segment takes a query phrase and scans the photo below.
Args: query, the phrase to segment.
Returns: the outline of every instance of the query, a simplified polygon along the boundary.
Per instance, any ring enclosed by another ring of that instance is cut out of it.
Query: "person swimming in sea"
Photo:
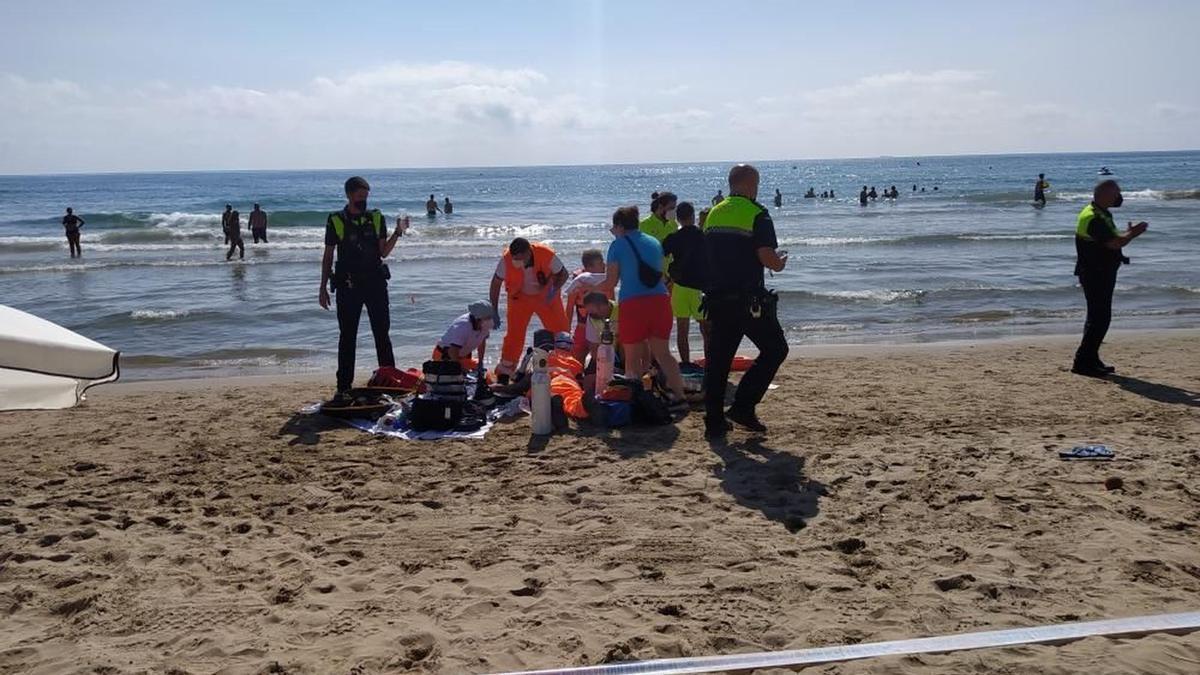
[[[81,235],[80,228],[86,223],[82,218],[74,214],[73,208],[69,207],[66,210],[66,214],[62,219],[62,223],[69,246],[71,258],[81,257],[80,237]]]
[[[425,205],[427,217],[434,218],[441,209],[438,204],[433,194],[431,194]]]

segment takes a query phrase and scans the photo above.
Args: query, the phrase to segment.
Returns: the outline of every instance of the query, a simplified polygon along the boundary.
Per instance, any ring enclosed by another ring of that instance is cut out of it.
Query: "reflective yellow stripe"
[[[334,228],[335,234],[339,241],[344,238],[346,225],[341,216],[341,212],[330,214],[331,221]],[[378,237],[382,238],[384,233],[384,224],[382,215],[379,210],[371,210],[370,215],[375,232]]]
[[[730,196],[718,204],[712,207],[706,220],[704,228],[705,232],[715,231],[725,233],[752,234],[755,219],[764,209],[753,201],[742,196]]]
[[[1115,236],[1120,236],[1120,232],[1117,228],[1110,215],[1096,209],[1093,204],[1089,204],[1081,210],[1077,220],[1076,236],[1086,241],[1094,241],[1088,230],[1092,221],[1097,218],[1101,219],[1107,226],[1110,232]]]

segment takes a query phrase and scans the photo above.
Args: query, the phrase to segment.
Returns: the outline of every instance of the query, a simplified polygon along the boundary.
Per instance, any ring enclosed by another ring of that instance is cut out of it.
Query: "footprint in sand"
[[[62,535],[52,534],[47,534],[38,539],[38,546],[47,547],[57,543],[62,539]]]
[[[512,595],[520,597],[535,597],[540,595],[545,587],[545,583],[538,579],[534,578],[528,578],[524,580],[524,587],[509,591]]]
[[[832,547],[844,554],[849,555],[858,552],[866,547],[866,542],[861,539],[855,537],[851,537],[834,543]]]
[[[952,590],[957,590],[969,587],[976,580],[974,576],[969,574],[960,574],[955,576],[935,580],[934,583],[938,590],[945,592]]]

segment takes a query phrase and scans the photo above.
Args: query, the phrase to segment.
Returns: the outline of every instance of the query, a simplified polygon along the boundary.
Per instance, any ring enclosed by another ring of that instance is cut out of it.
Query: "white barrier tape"
[[[1147,634],[1165,632],[1189,633],[1200,629],[1200,612],[1181,613],[980,632],[923,638],[776,652],[749,653],[721,656],[668,659],[571,668],[516,672],[505,675],[677,675],[750,670],[758,668],[804,666],[877,657],[946,652],[1034,644],[1060,644],[1095,636],[1116,637],[1139,637]]]

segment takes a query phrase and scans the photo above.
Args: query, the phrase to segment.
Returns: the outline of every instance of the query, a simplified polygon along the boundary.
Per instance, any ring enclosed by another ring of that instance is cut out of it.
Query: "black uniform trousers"
[[[1117,276],[1117,269],[1109,271],[1080,270],[1079,280],[1085,296],[1087,311],[1082,339],[1075,356],[1076,364],[1086,366],[1093,365],[1100,361],[1099,350],[1111,323],[1113,297]]]
[[[366,308],[374,341],[378,366],[395,366],[395,360],[390,335],[390,311],[387,281],[379,280],[369,283],[353,286],[341,285],[336,292],[336,311],[340,330],[338,348],[337,391],[347,391],[351,386],[354,375],[358,331],[362,310]]]
[[[705,371],[705,420],[708,425],[724,424],[724,404],[728,380],[733,360],[744,336],[749,339],[759,351],[759,355],[738,384],[732,408],[739,411],[753,412],[765,394],[777,371],[786,358],[789,350],[783,330],[779,322],[774,298],[760,305],[761,311],[758,317],[752,314],[753,295],[705,296],[704,306],[709,324]]]

